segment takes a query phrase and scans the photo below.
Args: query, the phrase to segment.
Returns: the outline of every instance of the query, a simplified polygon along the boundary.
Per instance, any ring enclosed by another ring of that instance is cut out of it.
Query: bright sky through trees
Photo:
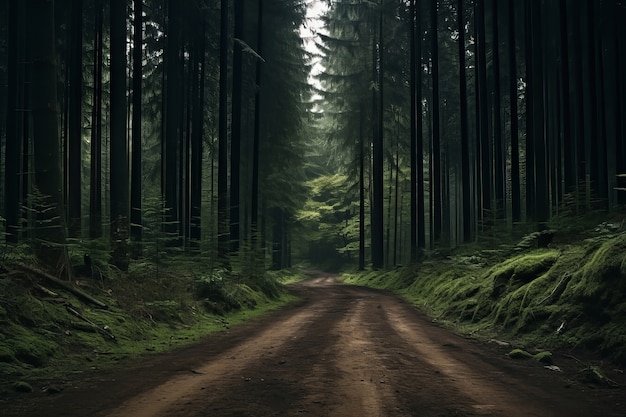
[[[306,23],[300,27],[300,34],[304,43],[306,51],[311,54],[311,70],[309,78],[309,83],[319,88],[319,82],[315,77],[322,72],[324,69],[320,61],[320,56],[321,52],[315,44],[321,42],[319,38],[318,33],[325,31],[321,17],[327,12],[328,8],[326,1],[312,0],[307,3]]]

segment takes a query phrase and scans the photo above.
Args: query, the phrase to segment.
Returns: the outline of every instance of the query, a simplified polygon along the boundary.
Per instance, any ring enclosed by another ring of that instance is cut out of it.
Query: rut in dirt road
[[[453,334],[431,322],[412,306],[395,295],[371,289],[340,284],[332,277],[321,277],[289,286],[302,301],[219,334],[211,335],[198,344],[136,362],[131,369],[97,373],[57,396],[44,398],[9,415],[32,416],[166,417],[305,416],[354,417],[438,416],[568,417],[599,415],[606,417],[623,416],[626,400],[623,390],[591,390],[586,386],[569,382],[566,377],[547,370],[536,362],[518,362],[506,358],[505,352]]]

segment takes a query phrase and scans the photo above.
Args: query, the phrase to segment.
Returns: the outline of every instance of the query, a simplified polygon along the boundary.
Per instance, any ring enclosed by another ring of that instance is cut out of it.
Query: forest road
[[[104,371],[59,394],[41,398],[34,411],[23,408],[20,415],[129,417],[262,416],[354,416],[358,417],[431,416],[564,416],[626,416],[626,390],[598,388],[569,380],[572,375],[550,371],[536,361],[517,361],[506,358],[507,348],[484,344],[452,334],[429,320],[408,303],[391,293],[339,284],[333,276],[320,276],[290,286],[293,292],[301,298],[300,302],[205,339],[201,343],[143,360],[122,370]]]

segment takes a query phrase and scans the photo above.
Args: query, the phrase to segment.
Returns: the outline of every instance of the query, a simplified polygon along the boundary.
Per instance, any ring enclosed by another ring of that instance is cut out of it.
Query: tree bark
[[[102,236],[102,160],[101,156],[102,150],[102,89],[103,77],[102,73],[103,63],[103,4],[102,0],[96,0],[94,20],[95,20],[94,43],[93,83],[91,133],[91,146],[90,155],[91,159],[90,172],[90,198],[89,221],[89,230],[90,238],[94,239]]]
[[[379,23],[379,32],[378,37],[373,35],[372,50],[372,61],[373,79],[378,85],[378,96],[374,89],[372,93],[372,99],[373,145],[372,149],[373,155],[372,178],[373,185],[371,234],[372,266],[376,270],[384,267],[384,246],[383,241],[384,237],[383,206],[384,192],[383,177],[384,173],[383,162],[383,128],[381,125],[383,121],[382,115],[383,93],[383,88],[382,83],[383,79],[382,72],[383,57],[382,50],[383,46],[382,23],[382,14],[383,4],[381,0],[380,8]]]
[[[132,152],[131,185],[131,209],[130,213],[131,233],[132,240],[136,243],[134,250],[136,254],[141,252],[140,242],[142,241],[143,227],[142,204],[142,178],[143,174],[142,163],[142,109],[143,45],[143,0],[134,0],[134,16],[133,29],[134,27],[133,46],[132,109]]]
[[[110,120],[111,143],[110,152],[110,196],[112,263],[123,271],[128,270],[129,204],[129,155],[127,129],[126,74],[126,1],[113,1],[111,5],[111,39]]]
[[[494,81],[493,82],[493,133],[495,174],[494,176],[495,187],[494,191],[495,203],[495,218],[499,220],[506,218],[506,169],[504,147],[502,132],[501,100],[500,59],[500,49],[499,30],[498,26],[499,18],[498,3],[502,0],[492,0],[492,64]]]
[[[199,246],[201,239],[202,187],[203,163],[202,165],[203,154],[204,118],[205,100],[204,95],[206,68],[205,62],[206,40],[206,20],[204,16],[200,15],[196,24],[195,53],[196,57],[194,69],[194,75],[192,91],[194,92],[191,148],[191,194],[190,198],[191,210],[191,218],[190,237],[193,245]]]
[[[415,99],[417,116],[416,127],[417,177],[417,246],[418,250],[425,249],[426,243],[425,209],[424,174],[423,128],[422,101],[422,39],[423,35],[422,30],[422,20],[421,16],[422,4],[422,0],[416,0],[416,32],[417,36],[416,43],[416,95]]]
[[[431,45],[432,85],[431,110],[431,126],[432,124],[431,137],[432,152],[431,159],[432,163],[431,170],[432,181],[431,188],[431,203],[433,212],[432,227],[433,234],[431,239],[435,245],[440,239],[442,232],[442,218],[443,214],[442,205],[441,162],[440,111],[439,53],[438,36],[438,0],[432,0],[430,11],[431,33],[430,35]]]
[[[365,269],[365,190],[365,178],[364,173],[365,157],[364,153],[365,135],[364,131],[365,115],[365,111],[363,103],[361,102],[359,116],[359,196],[359,254],[358,269],[361,271]]]
[[[508,47],[509,69],[509,92],[511,120],[510,124],[511,134],[511,189],[512,221],[514,225],[521,222],[521,201],[520,178],[519,130],[518,92],[517,89],[517,57],[515,31],[516,29],[515,6],[517,2],[512,0],[509,3],[508,26]]]
[[[228,53],[229,49],[228,28],[229,19],[228,12],[228,0],[221,0],[220,37],[220,69],[219,92],[219,115],[218,138],[218,217],[217,221],[218,227],[218,258],[223,267],[230,268],[229,257],[228,188]]]
[[[83,73],[82,62],[82,49],[83,45],[82,38],[82,18],[83,4],[82,0],[73,0],[71,7],[70,37],[69,90],[69,109],[68,184],[68,232],[71,237],[80,237],[81,231],[82,181],[82,77]]]
[[[492,162],[489,136],[488,115],[489,109],[487,87],[487,64],[486,53],[485,0],[476,0],[475,7],[476,45],[476,125],[479,181],[478,179],[480,192],[478,208],[479,210],[479,218],[484,224],[486,215],[488,215],[492,207],[491,201],[492,197]]]
[[[30,38],[30,48],[32,60],[32,111],[35,184],[38,196],[35,209],[37,213],[36,234],[36,252],[39,258],[48,269],[56,271],[68,266],[65,244],[66,232],[63,203],[63,188],[60,145],[58,130],[59,117],[57,99],[57,75],[55,43],[54,3],[46,0],[29,0],[30,25],[28,27]]]
[[[417,184],[418,180],[417,163],[418,154],[417,147],[417,118],[422,116],[418,112],[417,89],[417,78],[416,73],[418,70],[417,66],[416,39],[416,0],[410,0],[409,7],[409,20],[410,26],[409,35],[410,65],[409,69],[410,73],[410,156],[410,204],[411,208],[410,225],[410,259],[412,263],[417,262],[417,233],[418,229],[417,222]]]
[[[243,65],[242,49],[244,16],[244,0],[234,0],[234,34],[235,42],[233,46],[233,71],[231,145],[230,221],[230,232],[231,252],[235,253],[239,250],[240,236],[240,206],[241,154],[242,116],[242,101]]]
[[[4,204],[6,224],[6,243],[17,243],[20,229],[20,169],[22,142],[21,130],[23,114],[19,109],[23,109],[23,96],[20,100],[20,89],[23,89],[23,83],[19,83],[23,76],[23,68],[19,63],[24,53],[24,31],[19,29],[27,27],[21,19],[19,0],[10,0],[9,4],[8,17],[8,52],[7,61],[8,67],[7,71],[8,75],[7,98],[6,131],[4,194]]]
[[[166,212],[165,217],[164,230],[167,234],[171,244],[180,244],[181,228],[181,201],[182,197],[179,180],[180,176],[179,166],[182,113],[183,104],[182,95],[182,36],[181,5],[178,0],[168,0],[168,17],[166,63],[166,89],[165,140],[164,153],[162,157],[164,161],[163,165],[165,172],[162,173],[164,185],[163,191]]]
[[[461,143],[461,174],[462,220],[463,226],[461,242],[469,242],[471,239],[472,222],[471,199],[471,184],[472,175],[470,169],[469,136],[468,108],[467,103],[467,75],[466,60],[465,37],[465,25],[464,0],[457,0],[457,16],[459,35],[459,51],[458,49],[459,61],[460,95]]]
[[[251,219],[250,224],[251,244],[255,265],[258,258],[264,265],[264,256],[258,256],[259,252],[258,244],[259,234],[259,166],[261,131],[262,81],[262,61],[257,58],[256,65],[255,82],[256,86],[255,97],[254,130],[252,151],[251,198]],[[264,0],[258,0],[257,33],[257,53],[263,55],[264,5]]]

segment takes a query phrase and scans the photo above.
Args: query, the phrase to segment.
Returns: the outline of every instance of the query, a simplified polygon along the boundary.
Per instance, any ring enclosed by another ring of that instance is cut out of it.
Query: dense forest
[[[263,264],[266,252],[274,269],[287,266],[290,225],[306,194],[303,172],[303,145],[306,134],[308,64],[297,28],[303,23],[305,6],[296,1],[238,2],[139,2],[69,1],[45,2],[3,1],[2,71],[3,123],[3,216],[7,246],[27,244],[48,267],[68,265],[67,255],[86,253],[94,261],[127,270],[130,260],[145,257],[154,259],[175,254],[201,255],[210,261],[210,267],[230,269],[233,263]]]
[[[335,220],[335,243],[347,254],[360,252],[360,268],[364,267],[364,249],[375,268],[415,262],[424,250],[452,247],[486,238],[498,231],[545,230],[556,217],[622,209],[626,194],[623,187],[626,158],[624,147],[624,43],[616,31],[626,17],[626,6],[620,1],[584,2],[552,1],[478,1],[344,2],[333,2],[325,18],[327,31],[322,37],[324,73],[320,75],[320,126],[333,149],[342,177],[328,177],[317,186],[338,190],[337,196],[352,195],[338,202],[346,212],[345,227]]]
[[[453,247],[513,228],[544,229],[555,216],[619,209],[626,198],[620,179],[626,175],[624,62],[626,43],[617,31],[626,18],[626,7],[621,1],[583,2],[551,1],[440,1],[320,2],[284,1],[184,2],[170,1],[120,2],[65,0],[53,2],[3,1],[1,46],[2,215],[7,252],[31,249],[42,263],[57,268],[73,264],[69,257],[84,254],[125,271],[132,259],[204,255],[212,267],[285,268],[295,258],[315,263],[371,265],[376,268],[416,262],[424,250]],[[306,10],[321,9],[323,25],[306,40],[300,34],[311,22]]]
[[[626,201],[626,38],[620,34],[626,22],[626,1],[510,0],[193,0],[0,0],[0,290],[0,323],[8,312],[28,315],[15,294],[47,293],[33,276],[66,288],[73,282],[95,287],[106,300],[115,284],[120,303],[150,322],[196,311],[175,291],[191,288],[213,314],[244,305],[257,305],[251,293],[258,290],[272,297],[281,292],[275,278],[291,267],[380,272],[375,281],[390,271],[408,272],[394,290],[418,281],[418,272],[461,287],[463,301],[484,293],[484,300],[502,299],[509,290],[499,279],[531,281],[554,265],[560,265],[541,289],[561,295],[570,281],[561,249],[597,226],[603,238],[576,254],[581,271],[579,289],[589,305],[608,302],[623,318],[625,286],[613,278],[626,276],[624,208]],[[489,291],[469,280],[460,281],[428,266],[433,259],[447,259],[463,251],[481,253],[460,263],[480,260]],[[502,275],[489,267],[519,253],[500,250],[518,243],[548,252],[524,262],[532,279],[526,277],[515,260]],[[607,282],[597,299],[584,280],[594,270]],[[25,274],[31,278],[23,282],[6,278]],[[602,262],[583,268],[582,258]],[[455,297],[444,291],[447,305],[453,306]],[[460,307],[478,312],[477,302]],[[559,249],[550,245],[560,235]]]

